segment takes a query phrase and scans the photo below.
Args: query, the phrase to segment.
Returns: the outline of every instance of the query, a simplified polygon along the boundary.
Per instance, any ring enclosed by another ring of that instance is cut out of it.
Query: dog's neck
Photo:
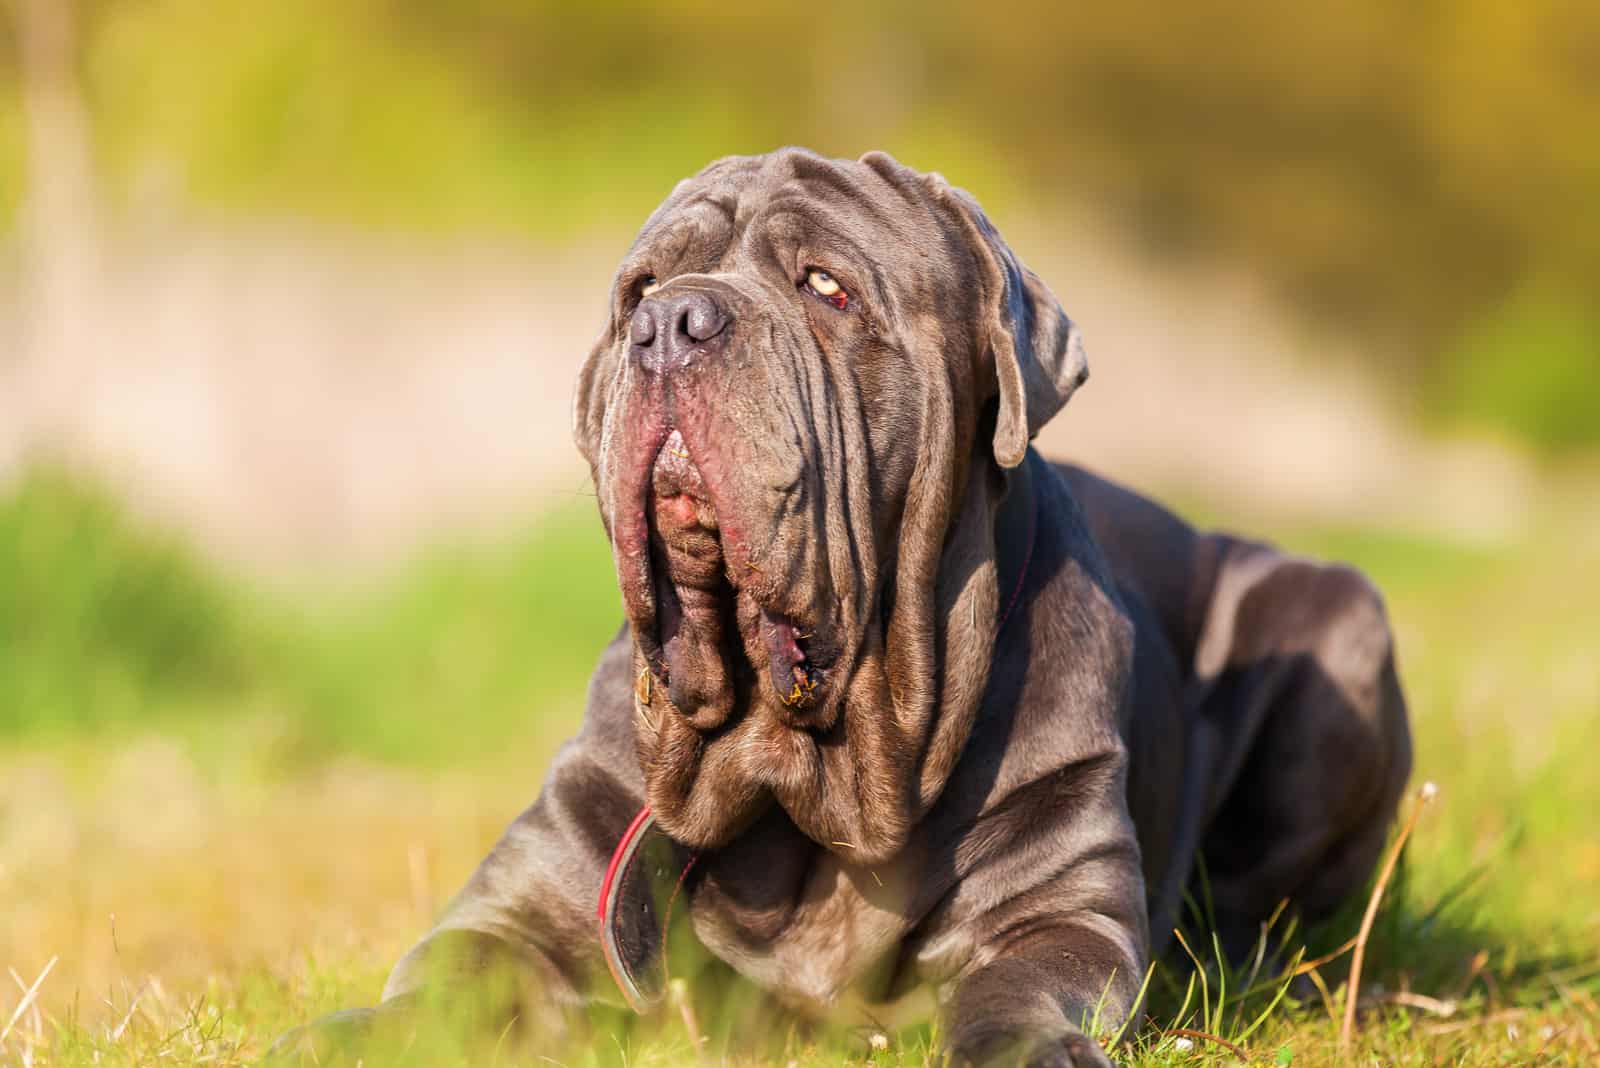
[[[1038,533],[1038,505],[1031,466],[1038,461],[1038,454],[1030,448],[1019,466],[1008,473],[1007,491],[996,518],[994,535],[999,576],[999,589],[1002,599],[996,641],[1003,637],[1007,623],[1020,604],[1028,576]]]
[[[900,852],[914,827],[938,799],[965,746],[987,687],[996,642],[1008,620],[1021,609],[1037,526],[1036,459],[1031,450],[1021,466],[998,472],[987,458],[974,463],[941,552],[915,588],[902,576],[888,624],[871,626],[863,641],[836,725],[825,733],[795,728],[756,703],[719,731],[702,733],[672,714],[639,720],[638,739],[649,804],[664,832],[693,849],[721,848],[775,801],[808,839],[855,862],[876,863]]]

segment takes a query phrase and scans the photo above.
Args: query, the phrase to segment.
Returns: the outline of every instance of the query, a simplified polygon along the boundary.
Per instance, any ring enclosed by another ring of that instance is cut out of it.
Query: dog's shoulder
[[[1221,566],[1238,539],[1197,529],[1170,509],[1147,496],[1078,465],[1055,464],[1054,469],[1072,494],[1125,602],[1135,602],[1150,614],[1181,661],[1186,661],[1197,630],[1209,604]]]

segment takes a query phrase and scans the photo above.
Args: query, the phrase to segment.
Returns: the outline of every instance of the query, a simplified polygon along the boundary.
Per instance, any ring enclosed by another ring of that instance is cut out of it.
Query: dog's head
[[[1077,333],[1045,285],[1020,266],[969,195],[880,154],[842,162],[794,149],[722,160],[680,184],[646,223],[616,276],[609,319],[577,382],[574,435],[592,470],[635,648],[639,751],[650,801],[662,826],[678,840],[701,849],[724,844],[775,798],[810,838],[866,861],[893,854],[941,788],[966,738],[987,678],[997,612],[994,518],[1009,470],[1023,461],[1029,440],[1088,374]]]

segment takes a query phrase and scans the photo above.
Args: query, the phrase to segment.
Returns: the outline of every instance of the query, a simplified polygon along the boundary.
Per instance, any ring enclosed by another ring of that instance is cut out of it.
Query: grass
[[[155,727],[190,741],[216,741],[225,755],[242,721],[276,732],[291,764],[341,755],[436,767],[498,751],[507,736],[541,732],[537,711],[581,698],[590,664],[621,618],[606,547],[590,509],[573,507],[549,517],[526,539],[487,549],[436,548],[389,583],[296,599],[248,588],[218,573],[172,536],[134,522],[111,497],[56,468],[27,474],[0,505],[0,679],[5,680],[0,736],[34,742],[119,738]]]
[[[399,573],[364,587],[290,597],[218,572],[182,544],[131,520],[113,500],[56,471],[33,474],[0,501],[0,969],[0,1066],[251,1064],[273,1035],[316,1014],[375,1001],[386,971],[530,796],[554,747],[577,721],[587,669],[619,618],[603,542],[588,510],[556,513],[502,547],[433,551]],[[1294,549],[1362,564],[1387,592],[1417,731],[1418,776],[1440,786],[1381,901],[1364,961],[1354,1047],[1338,1044],[1350,954],[1365,900],[1316,932],[1279,920],[1249,961],[1218,961],[1198,901],[1184,935],[1203,968],[1168,961],[1150,977],[1150,1024],[1131,1030],[1119,1058],[1137,1066],[1232,1063],[1239,1048],[1252,1064],[1591,1064],[1600,1058],[1600,779],[1591,766],[1600,737],[1600,547],[1586,486],[1553,488],[1513,541],[1469,546],[1396,531],[1251,521]],[[644,1023],[601,1012],[561,1050],[428,1031],[396,1063],[537,1063],[546,1054],[567,1065],[928,1065],[938,1034],[916,1014],[853,1010],[822,1026],[795,1022],[711,966],[686,988],[687,1008]]]

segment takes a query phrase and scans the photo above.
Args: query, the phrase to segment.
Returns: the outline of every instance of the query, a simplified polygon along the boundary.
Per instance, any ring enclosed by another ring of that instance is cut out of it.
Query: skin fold
[[[601,962],[594,906],[611,852],[641,806],[696,862],[680,906],[708,951],[791,1005],[823,1013],[845,996],[885,1000],[927,983],[941,995],[945,1040],[957,1064],[1109,1064],[1083,1026],[1092,1016],[1114,1028],[1132,1013],[1150,955],[1164,950],[1197,855],[1204,852],[1223,947],[1239,950],[1284,898],[1309,921],[1325,915],[1369,876],[1410,768],[1410,740],[1388,624],[1379,595],[1358,572],[1290,557],[1260,543],[1195,530],[1156,504],[1085,471],[1044,461],[1028,443],[1088,377],[1080,334],[1044,283],[1020,264],[968,194],[879,153],[844,162],[791,149],[719,161],[679,185],[647,222],[617,272],[609,319],[576,384],[574,438],[591,467],[627,619],[596,667],[582,729],[558,754],[536,803],[517,819],[429,934],[393,971],[382,1007],[344,1014],[285,1037],[280,1055],[353,1044],[442,988],[475,1001],[487,1027],[515,1016],[526,1031],[560,1033],[569,1008],[618,996]],[[489,994],[474,979],[501,975]]]

